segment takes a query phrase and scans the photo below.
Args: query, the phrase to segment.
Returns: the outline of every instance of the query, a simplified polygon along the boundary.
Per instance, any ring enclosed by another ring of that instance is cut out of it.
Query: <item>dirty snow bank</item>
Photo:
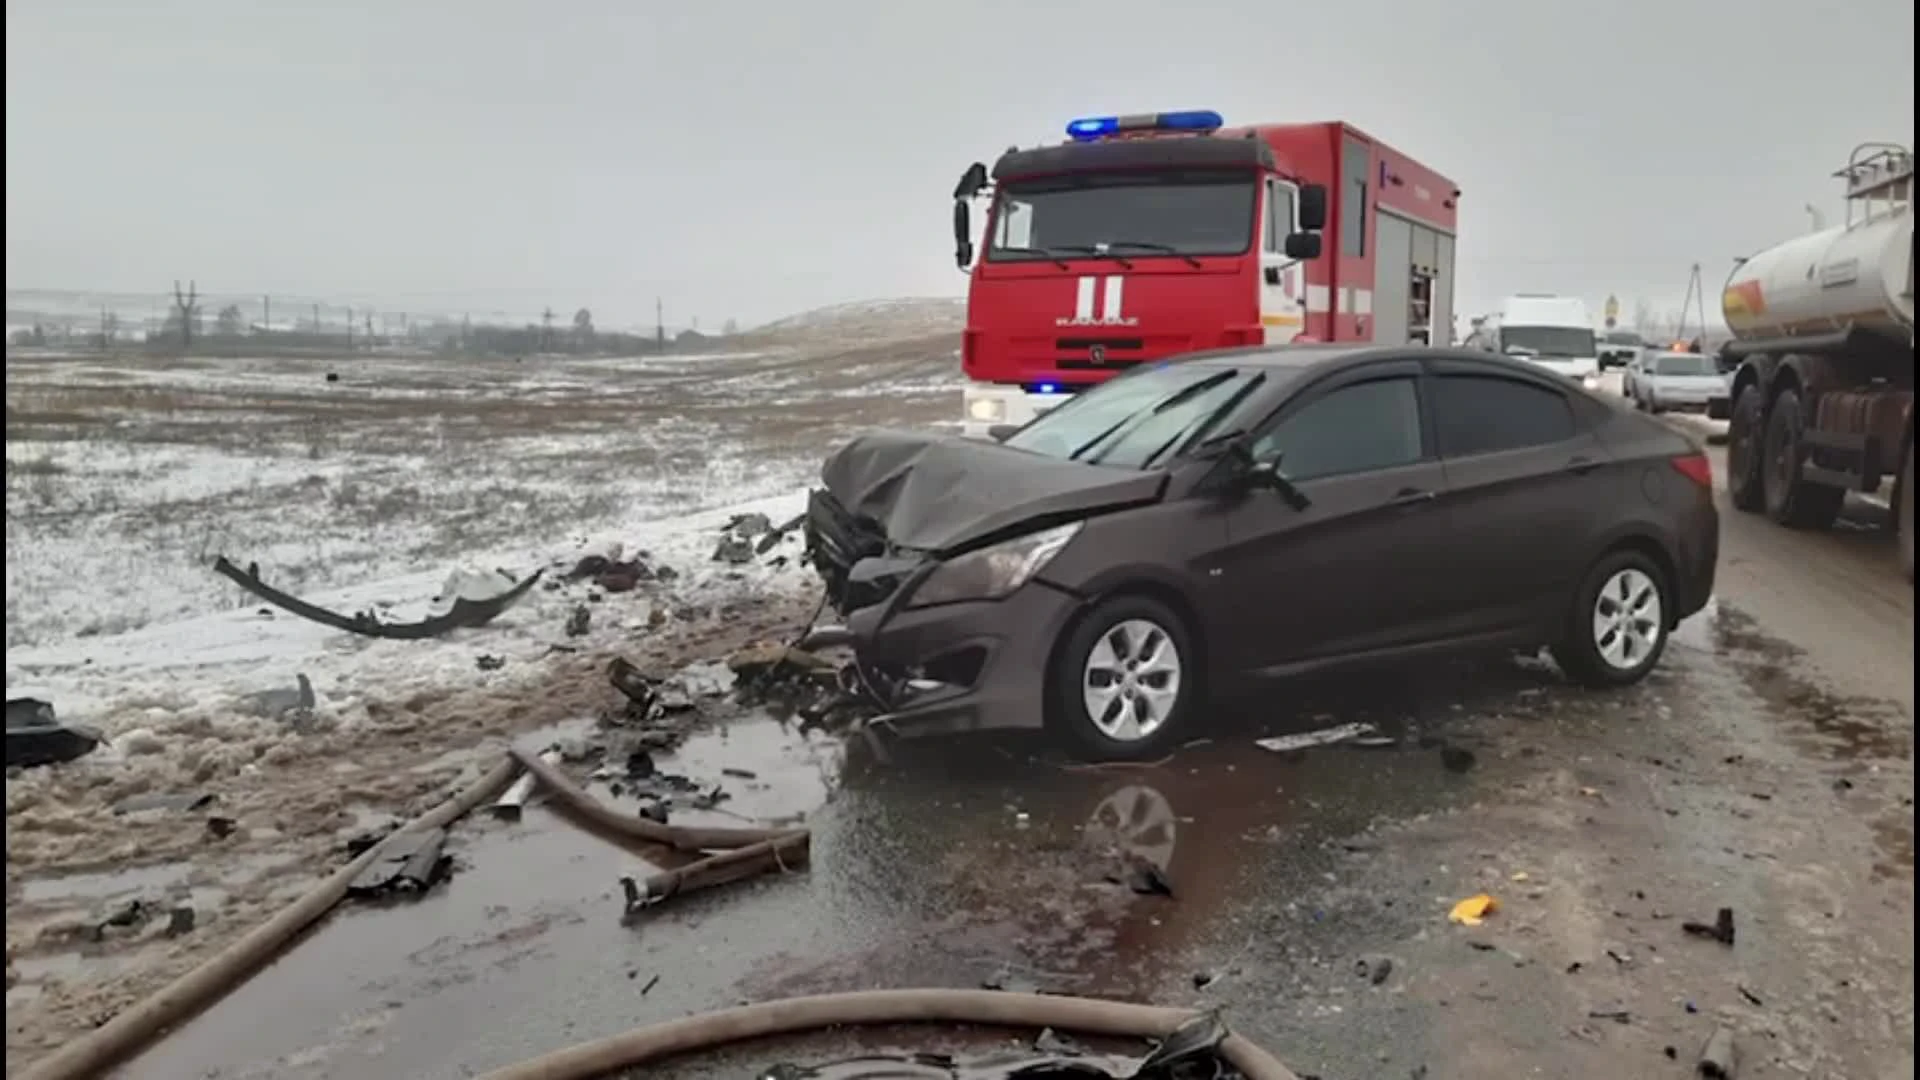
[[[690,515],[644,522],[576,540],[556,550],[522,546],[472,555],[462,563],[519,577],[547,566],[550,579],[489,625],[428,641],[390,641],[356,637],[275,610],[208,572],[206,588],[222,590],[238,606],[226,611],[127,631],[7,651],[8,688],[29,683],[52,699],[62,719],[85,721],[113,736],[183,715],[230,715],[252,693],[291,686],[299,672],[308,675],[318,694],[320,711],[350,721],[357,701],[372,691],[387,699],[483,677],[491,686],[509,687],[557,644],[586,650],[647,631],[656,606],[695,605],[751,589],[808,586],[810,580],[792,561],[799,537],[788,536],[782,565],[760,562],[738,566],[711,561],[721,528],[736,515],[760,512],[778,524],[801,512],[804,490]],[[679,573],[667,593],[595,606],[587,635],[575,639],[562,633],[578,593],[553,588],[561,571],[584,553],[617,543]],[[299,598],[339,612],[377,609],[392,621],[420,618],[446,581],[449,566],[438,566],[407,576],[308,594]],[[482,655],[506,660],[493,672],[476,670]],[[280,587],[267,567],[264,582]]]

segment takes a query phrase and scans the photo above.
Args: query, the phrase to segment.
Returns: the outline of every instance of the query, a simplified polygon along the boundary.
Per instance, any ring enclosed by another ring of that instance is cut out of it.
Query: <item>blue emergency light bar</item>
[[[1066,126],[1067,136],[1078,141],[1090,141],[1117,134],[1129,132],[1160,131],[1211,132],[1224,126],[1224,120],[1218,112],[1210,110],[1188,110],[1161,113],[1081,118],[1070,121]]]

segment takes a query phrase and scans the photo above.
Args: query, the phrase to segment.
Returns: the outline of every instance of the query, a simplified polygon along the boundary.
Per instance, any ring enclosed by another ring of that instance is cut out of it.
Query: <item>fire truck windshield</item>
[[[1056,261],[1062,256],[1130,258],[1172,257],[1190,261],[1196,255],[1236,255],[1248,250],[1253,236],[1257,186],[1251,173],[1216,169],[1086,172],[1007,182],[1000,187],[994,207],[994,224],[987,259],[993,262]]]

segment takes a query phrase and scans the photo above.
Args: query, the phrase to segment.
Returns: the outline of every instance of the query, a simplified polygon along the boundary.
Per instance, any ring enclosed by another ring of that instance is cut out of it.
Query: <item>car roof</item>
[[[1480,349],[1457,347],[1431,347],[1411,343],[1396,346],[1365,343],[1312,343],[1306,344],[1265,345],[1199,352],[1173,358],[1171,362],[1218,366],[1252,366],[1286,371],[1294,375],[1323,374],[1375,362],[1426,358],[1464,362],[1536,376],[1542,371],[1537,365]]]

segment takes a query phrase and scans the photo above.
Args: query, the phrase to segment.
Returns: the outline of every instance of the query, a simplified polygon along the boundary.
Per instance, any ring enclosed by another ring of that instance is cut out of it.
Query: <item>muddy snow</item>
[[[791,519],[824,452],[848,433],[881,423],[927,425],[951,419],[958,403],[954,334],[937,328],[947,304],[854,307],[859,333],[835,336],[832,313],[783,326],[738,351],[639,360],[374,358],[295,360],[9,359],[7,385],[7,682],[109,737],[93,755],[56,767],[9,771],[7,797],[9,1049],[110,1015],[312,883],[352,834],[422,811],[477,775],[512,734],[592,716],[609,702],[608,656],[669,668],[791,633],[811,611],[811,577],[796,564],[797,535],[739,562],[716,558],[723,527],[741,513]],[[372,641],[278,612],[209,569],[221,553],[274,587],[330,609],[404,623],[426,617],[453,574],[547,575],[522,601],[487,625],[427,641]],[[567,575],[584,555],[616,553],[648,568],[632,589]],[[293,719],[273,703],[308,678],[314,703]],[[165,913],[192,908],[194,929],[183,932]],[[134,899],[161,918],[124,919]],[[173,799],[145,810],[128,800]]]

